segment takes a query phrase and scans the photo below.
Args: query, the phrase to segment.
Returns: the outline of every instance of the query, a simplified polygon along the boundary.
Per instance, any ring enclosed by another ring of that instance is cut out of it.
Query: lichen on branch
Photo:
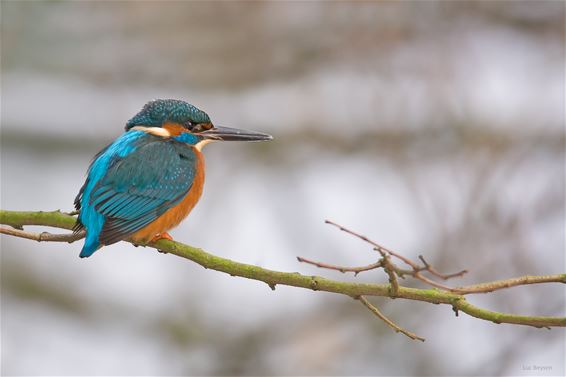
[[[485,293],[521,285],[547,283],[566,283],[566,274],[538,276],[526,276],[462,287],[451,288],[424,275],[426,273],[444,280],[463,275],[466,271],[445,275],[438,272],[421,257],[422,265],[383,247],[365,237],[334,223],[327,222],[371,244],[375,250],[379,252],[381,259],[371,265],[359,267],[344,267],[315,262],[299,257],[299,261],[309,263],[322,268],[358,273],[382,267],[389,277],[390,284],[375,284],[340,281],[312,275],[305,275],[295,272],[280,272],[234,261],[211,254],[199,248],[173,241],[162,240],[142,246],[149,247],[193,261],[205,268],[265,283],[273,290],[278,285],[282,285],[341,294],[359,300],[375,314],[397,331],[417,340],[424,339],[395,325],[366,300],[368,296],[378,296],[449,305],[457,313],[462,312],[479,319],[500,323],[533,326],[539,328],[566,327],[566,317],[532,316],[495,312],[477,307],[466,300],[465,295],[470,294]],[[0,223],[10,227],[0,227],[1,234],[40,241],[63,242],[72,242],[82,237],[71,234],[32,233],[24,230],[24,226],[35,225],[46,226],[68,230],[73,229],[76,219],[73,215],[58,211],[46,212],[12,211],[0,210]],[[403,287],[397,278],[408,275],[434,287],[429,289]],[[406,269],[400,268],[391,261],[393,257],[410,266]]]

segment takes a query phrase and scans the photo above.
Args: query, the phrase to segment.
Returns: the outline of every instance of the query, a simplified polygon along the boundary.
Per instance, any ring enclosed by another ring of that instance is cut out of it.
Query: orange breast
[[[177,226],[191,211],[199,200],[203,190],[204,178],[204,159],[202,153],[192,146],[192,148],[197,158],[196,172],[192,186],[187,194],[178,205],[168,210],[154,221],[131,236],[132,241],[147,242],[158,234],[161,234]]]

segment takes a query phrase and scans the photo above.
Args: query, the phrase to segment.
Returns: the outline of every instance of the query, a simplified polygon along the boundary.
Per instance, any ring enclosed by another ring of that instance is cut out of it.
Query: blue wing
[[[96,175],[97,162],[104,159],[111,152],[112,146],[106,149],[93,163],[79,203],[83,205],[79,219],[87,229],[87,239],[80,256],[89,256],[101,245],[108,245],[124,239],[146,226],[166,211],[180,202],[190,189],[195,175],[196,157],[193,151],[182,143],[151,136],[142,137],[134,141],[129,153],[108,158],[106,172],[89,186],[89,180]]]

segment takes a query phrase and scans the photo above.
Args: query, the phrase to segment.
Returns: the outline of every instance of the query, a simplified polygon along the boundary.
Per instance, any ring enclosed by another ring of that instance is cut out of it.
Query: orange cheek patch
[[[178,136],[182,133],[187,131],[187,129],[181,125],[177,123],[172,122],[168,122],[164,124],[163,124],[162,128],[166,129],[171,135],[172,136]]]

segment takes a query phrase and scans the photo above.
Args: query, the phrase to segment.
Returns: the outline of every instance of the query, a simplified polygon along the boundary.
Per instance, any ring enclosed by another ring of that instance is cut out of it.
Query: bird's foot
[[[152,242],[152,243],[162,239],[170,240],[173,241],[173,240],[172,236],[167,233],[168,232],[164,232],[156,235],[152,238],[150,242]]]

